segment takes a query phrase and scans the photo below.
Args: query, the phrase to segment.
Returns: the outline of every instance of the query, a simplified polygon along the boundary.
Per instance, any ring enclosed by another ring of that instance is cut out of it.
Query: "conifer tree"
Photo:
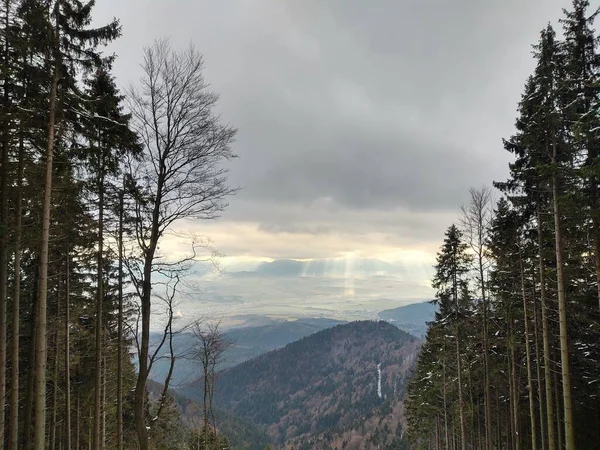
[[[407,409],[410,436],[416,444],[450,448],[457,445],[454,433],[462,423],[461,406],[468,402],[467,445],[477,448],[483,440],[477,422],[482,400],[485,409],[485,360],[472,356],[489,343],[489,374],[494,398],[498,399],[493,407],[494,446],[498,448],[594,448],[600,441],[600,436],[595,425],[600,418],[598,382],[600,378],[600,330],[597,226],[598,157],[597,153],[600,112],[598,108],[598,38],[592,26],[596,13],[589,13],[589,2],[576,0],[562,21],[565,40],[558,40],[550,24],[542,31],[539,43],[534,46],[535,71],[527,80],[518,111],[515,135],[504,142],[504,148],[513,155],[509,180],[495,184],[505,196],[498,203],[486,247],[491,257],[489,288],[489,320],[481,326],[488,331],[475,330],[479,323],[469,311],[478,312],[478,300],[471,298],[464,285],[462,317],[444,313],[454,301],[440,297],[440,313],[430,325],[426,341],[408,392]],[[468,368],[461,372],[468,378],[462,398],[449,387],[447,362],[452,356],[448,345],[459,333],[449,331],[461,329],[466,344],[454,352],[456,363]],[[481,286],[479,275],[464,281],[471,287]]]
[[[85,119],[86,128],[84,131],[88,141],[89,148],[84,150],[83,154],[90,176],[89,189],[96,200],[95,205],[98,211],[98,250],[96,266],[96,291],[95,354],[94,447],[100,446],[102,407],[101,393],[102,389],[102,349],[105,344],[103,337],[103,318],[105,314],[103,304],[105,293],[105,252],[104,243],[106,200],[112,189],[109,185],[109,178],[117,176],[120,163],[126,152],[138,152],[137,137],[130,129],[128,123],[130,116],[123,113],[121,103],[123,96],[119,95],[117,88],[109,72],[111,61],[107,59],[99,64],[92,76],[87,81],[87,94],[89,105]]]
[[[70,93],[77,92],[76,75],[73,69],[89,67],[99,59],[97,47],[116,38],[120,33],[119,23],[115,21],[103,27],[93,29],[86,27],[91,21],[91,12],[95,2],[91,0],[84,4],[75,0],[57,0],[46,2],[35,0],[24,0],[24,6],[32,24],[37,23],[45,32],[40,41],[36,42],[34,48],[44,56],[49,75],[48,79],[49,87],[47,141],[45,156],[45,169],[42,207],[41,242],[40,247],[37,309],[35,371],[35,420],[34,449],[43,450],[46,433],[46,380],[47,346],[47,303],[48,281],[48,247],[49,247],[53,165],[55,143],[67,125],[66,121],[77,107]]]
[[[466,285],[466,275],[469,271],[469,265],[472,257],[467,253],[467,246],[462,239],[462,234],[456,225],[451,225],[446,232],[444,243],[437,256],[436,273],[433,280],[433,286],[437,291],[437,298],[452,306],[452,315],[455,323],[454,336],[456,351],[456,362],[459,418],[460,422],[460,440],[462,449],[466,449],[467,445],[466,438],[466,427],[465,406],[462,367],[461,339],[462,329],[461,323],[466,307],[460,294],[462,290]]]

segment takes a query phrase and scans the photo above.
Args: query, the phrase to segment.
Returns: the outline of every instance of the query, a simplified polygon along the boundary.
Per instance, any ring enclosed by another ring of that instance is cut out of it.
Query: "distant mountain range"
[[[417,337],[424,337],[427,331],[427,323],[433,320],[438,307],[430,302],[422,302],[408,305],[392,309],[384,310],[379,313],[379,318],[389,322],[401,329]]]
[[[219,408],[266,431],[270,441],[277,446],[292,445],[298,450],[346,449],[350,450],[403,449],[400,424],[403,420],[403,394],[411,369],[414,365],[420,344],[419,340],[386,322],[360,321],[335,326],[310,335],[279,349],[272,351],[220,372],[216,386],[215,400]],[[179,394],[194,400],[200,401],[202,381],[198,380],[178,390]]]
[[[294,320],[276,320],[253,317],[251,322],[268,323],[264,325],[234,328],[226,331],[225,336],[234,342],[233,347],[225,354],[223,362],[219,368],[223,369],[234,366],[255,357],[284,346],[290,343],[320,331],[347,322],[338,320],[322,318],[305,318]],[[198,363],[193,359],[192,350],[196,344],[196,339],[192,333],[182,333],[174,337],[175,353],[178,357],[172,381],[172,386],[176,387],[198,378],[200,369]],[[165,358],[155,361],[150,377],[155,380],[162,382],[165,378],[169,367],[169,360]],[[160,335],[154,334],[151,338],[154,342],[158,341]]]
[[[323,259],[304,261],[285,259],[280,259],[269,262],[262,262],[257,267],[250,271],[246,270],[238,271],[229,271],[230,275],[237,277],[250,276],[279,277],[318,276],[338,277],[359,276],[396,275],[403,272],[403,267],[399,265],[372,258],[358,258],[354,259],[340,258],[333,259]]]

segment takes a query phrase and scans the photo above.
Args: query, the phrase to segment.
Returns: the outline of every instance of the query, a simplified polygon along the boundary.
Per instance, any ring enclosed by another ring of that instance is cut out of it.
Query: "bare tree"
[[[155,412],[152,416],[151,421],[153,423],[159,419],[162,412],[167,403],[169,391],[168,391],[170,383],[174,370],[177,357],[174,350],[173,339],[175,335],[186,331],[189,327],[185,326],[178,330],[174,330],[174,323],[176,319],[174,312],[175,305],[174,300],[178,292],[178,286],[180,283],[180,273],[174,272],[168,282],[164,283],[164,287],[165,291],[164,295],[155,296],[164,303],[166,320],[161,339],[150,355],[148,371],[151,370],[156,361],[164,357],[161,352],[166,344],[168,347],[168,352],[166,356],[169,360],[169,366],[162,390],[157,403]]]
[[[201,364],[203,384],[203,423],[204,433],[207,433],[212,423],[214,432],[216,435],[216,427],[213,406],[215,381],[217,368],[224,360],[225,352],[233,345],[233,341],[226,337],[221,330],[221,321],[212,322],[205,325],[201,319],[194,324],[193,331],[197,341],[194,354],[196,359]]]
[[[175,222],[186,219],[215,219],[227,205],[226,198],[235,192],[227,183],[227,171],[222,162],[235,156],[230,147],[236,133],[235,129],[223,124],[212,111],[219,97],[210,90],[203,76],[203,58],[193,46],[182,52],[174,51],[166,40],[161,40],[145,50],[143,67],[144,74],[137,88],[131,88],[129,95],[132,123],[142,140],[144,150],[141,159],[129,162],[129,172],[132,180],[131,193],[134,203],[136,252],[129,269],[132,280],[140,300],[141,330],[139,353],[139,371],[135,389],[134,404],[135,424],[141,450],[149,449],[148,432],[144,411],[146,383],[149,372],[149,340],[153,279],[155,273],[168,270],[169,263],[158,252],[159,241]]]
[[[492,424],[489,359],[488,328],[488,305],[487,286],[486,282],[489,265],[486,246],[493,213],[492,204],[493,206],[491,189],[484,187],[477,189],[473,188],[469,189],[470,198],[469,203],[461,208],[462,215],[461,224],[465,238],[471,250],[474,254],[474,260],[477,281],[480,290],[483,314],[482,315],[483,325],[482,329],[484,369],[484,385],[485,435],[486,449],[491,450],[493,446],[492,439]]]

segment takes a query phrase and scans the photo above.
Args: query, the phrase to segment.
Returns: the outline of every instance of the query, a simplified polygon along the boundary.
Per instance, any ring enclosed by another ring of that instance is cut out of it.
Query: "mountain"
[[[338,320],[322,318],[304,318],[295,320],[273,320],[267,325],[229,329],[225,334],[227,338],[233,341],[234,345],[225,354],[221,369],[231,367],[270,351],[281,347],[317,332],[346,322]],[[196,379],[200,370],[198,363],[191,358],[191,351],[196,343],[196,339],[192,333],[182,333],[174,337],[175,354],[180,356],[177,360],[171,386],[176,387]],[[151,378],[161,382],[165,379],[169,366],[169,359],[163,358],[157,360],[152,369]],[[158,341],[160,335],[156,334],[151,337],[154,342]]]
[[[410,370],[413,366],[420,346],[419,340],[386,322],[360,321],[336,326],[319,332],[219,373],[216,385],[215,400],[218,407],[266,430],[271,442],[279,446],[291,445],[300,450],[337,448],[366,450],[399,448],[392,442],[400,436],[399,424],[403,421],[403,407],[402,398]],[[202,383],[199,379],[181,389],[180,394],[199,401]]]
[[[382,311],[379,314],[379,318],[394,324],[399,328],[415,336],[424,337],[427,330],[427,322],[433,321],[437,306],[429,302],[422,302]]]

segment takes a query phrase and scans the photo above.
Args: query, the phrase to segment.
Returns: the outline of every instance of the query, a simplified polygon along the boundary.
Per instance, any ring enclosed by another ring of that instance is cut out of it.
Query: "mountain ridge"
[[[403,421],[403,393],[421,341],[385,321],[356,321],[323,330],[219,373],[216,384],[215,401],[218,407],[264,429],[275,445],[293,445],[299,449],[325,449],[345,445],[348,450],[387,448],[397,437],[399,424]],[[185,397],[197,399],[201,384],[201,379],[178,390]]]
[[[424,337],[427,331],[428,322],[433,320],[438,307],[429,301],[413,303],[395,308],[383,310],[378,313],[378,317],[419,338]]]

